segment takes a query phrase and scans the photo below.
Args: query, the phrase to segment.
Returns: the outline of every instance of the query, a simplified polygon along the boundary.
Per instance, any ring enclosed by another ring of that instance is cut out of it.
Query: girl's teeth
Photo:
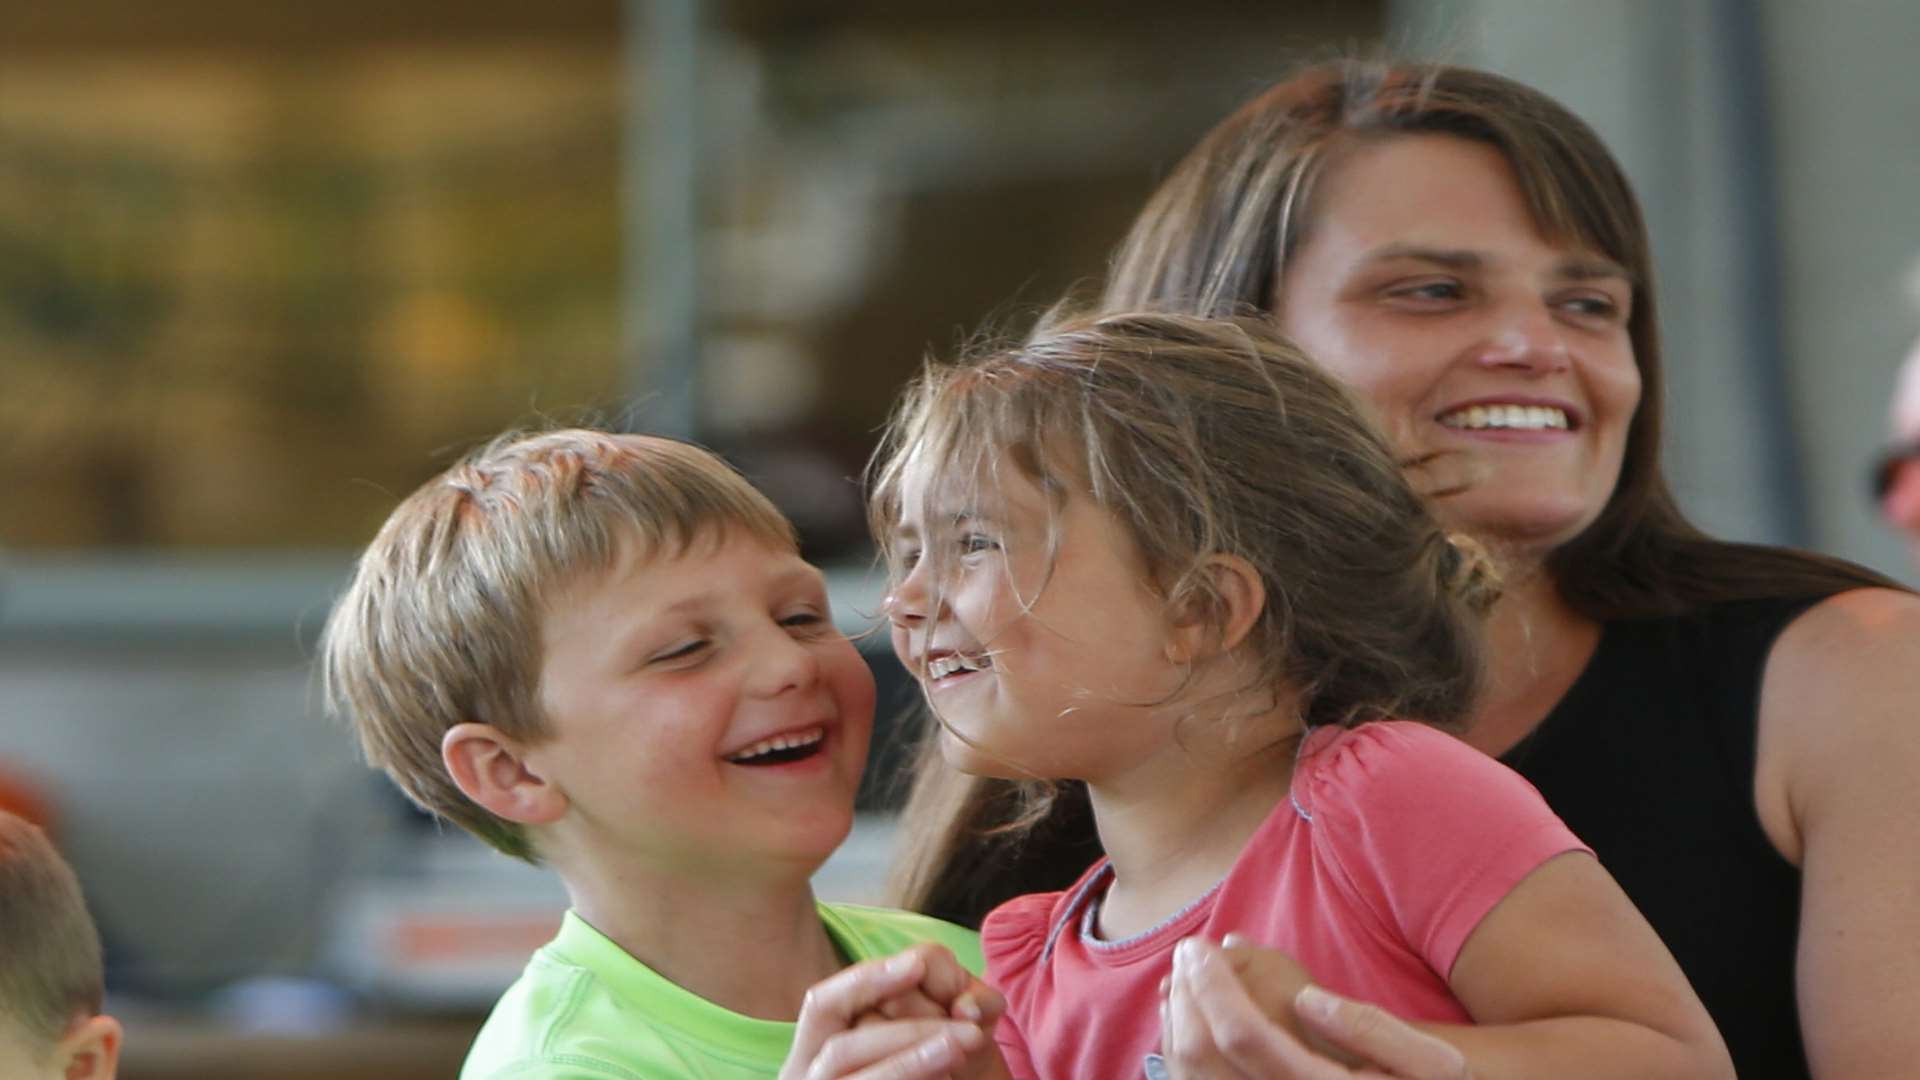
[[[937,680],[962,671],[977,671],[992,666],[985,656],[974,661],[957,654],[949,654],[927,662],[928,677]]]

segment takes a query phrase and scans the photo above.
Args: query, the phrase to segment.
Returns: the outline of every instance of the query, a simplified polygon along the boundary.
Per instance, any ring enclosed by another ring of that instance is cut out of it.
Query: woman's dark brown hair
[[[1492,145],[1509,161],[1542,234],[1601,253],[1627,269],[1634,284],[1629,333],[1642,382],[1641,404],[1630,426],[1621,475],[1601,516],[1584,532],[1549,556],[1547,570],[1572,609],[1597,621],[1680,614],[1729,600],[1822,595],[1860,586],[1899,587],[1888,579],[1847,562],[1810,553],[1711,539],[1680,512],[1660,465],[1663,382],[1650,250],[1640,206],[1618,164],[1588,125],[1543,93],[1498,75],[1459,67],[1351,59],[1313,65],[1255,97],[1207,134],[1152,196],[1118,250],[1100,308],[1111,311],[1178,311],[1207,316],[1274,312],[1290,258],[1312,231],[1315,188],[1353,145],[1407,134],[1448,135]],[[897,878],[901,903],[972,923],[993,904],[1024,891],[1062,887],[1078,873],[1091,821],[1051,820],[1027,843],[998,837],[1008,799],[989,784],[957,779],[926,763],[906,812],[909,832],[931,838],[912,851]],[[1084,813],[1068,802],[1058,814]]]

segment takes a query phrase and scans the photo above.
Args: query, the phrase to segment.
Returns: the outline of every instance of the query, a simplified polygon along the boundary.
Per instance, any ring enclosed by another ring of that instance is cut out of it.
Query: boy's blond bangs
[[[543,609],[558,591],[584,575],[607,570],[626,544],[644,559],[675,556],[703,538],[734,528],[785,551],[798,549],[793,527],[767,499],[719,459],[699,448],[667,439],[573,429],[538,434],[503,436],[424,485],[396,509],[359,561],[354,577],[331,614],[322,638],[321,685],[329,713],[350,719],[368,763],[385,771],[416,804],[473,832],[500,851],[533,862],[538,857],[523,829],[480,808],[457,789],[443,764],[440,747],[445,731],[462,722],[483,722],[520,741],[538,741],[549,733],[537,704]]]

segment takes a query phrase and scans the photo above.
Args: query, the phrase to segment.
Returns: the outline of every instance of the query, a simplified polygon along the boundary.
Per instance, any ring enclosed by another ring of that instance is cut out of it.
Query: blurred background
[[[629,0],[275,3],[0,0],[0,800],[45,819],[79,871],[107,939],[113,1006],[130,1024],[125,1076],[450,1076],[485,1008],[552,928],[564,900],[554,882],[423,820],[359,763],[344,732],[317,714],[308,665],[313,639],[353,555],[399,498],[475,442],[510,425],[593,419],[691,436],[730,455],[798,520],[851,628],[878,608],[855,479],[894,393],[928,351],[946,354],[984,324],[1016,328],[1069,288],[1089,286],[1151,186],[1215,120],[1301,59],[1385,47],[1498,69],[1553,93],[1594,123],[1632,172],[1654,228],[1670,368],[1668,461],[1685,505],[1712,532],[1819,548],[1914,581],[1914,568],[1865,495],[1895,366],[1920,322],[1901,285],[1920,252],[1920,7],[1907,0],[1188,0],[1176,5],[845,0]],[[828,895],[872,899],[888,856],[884,746],[855,841],[821,878]],[[874,655],[889,717],[906,701],[888,659]]]

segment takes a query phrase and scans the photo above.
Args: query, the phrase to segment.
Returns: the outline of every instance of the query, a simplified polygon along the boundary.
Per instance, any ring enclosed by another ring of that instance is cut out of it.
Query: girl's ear
[[[1192,662],[1231,650],[1243,642],[1264,611],[1266,600],[1264,584],[1258,571],[1245,558],[1230,554],[1214,554],[1205,561],[1202,568],[1212,584],[1212,596],[1204,599],[1196,597],[1176,612],[1168,644],[1168,657],[1176,663]]]
[[[123,1035],[120,1023],[111,1016],[96,1015],[77,1021],[56,1046],[54,1062],[64,1080],[111,1080],[116,1075]]]
[[[521,745],[491,725],[471,722],[456,725],[443,735],[441,750],[444,763],[453,782],[467,798],[501,819],[527,825],[546,825],[562,817],[569,802],[556,783],[532,770]]]

